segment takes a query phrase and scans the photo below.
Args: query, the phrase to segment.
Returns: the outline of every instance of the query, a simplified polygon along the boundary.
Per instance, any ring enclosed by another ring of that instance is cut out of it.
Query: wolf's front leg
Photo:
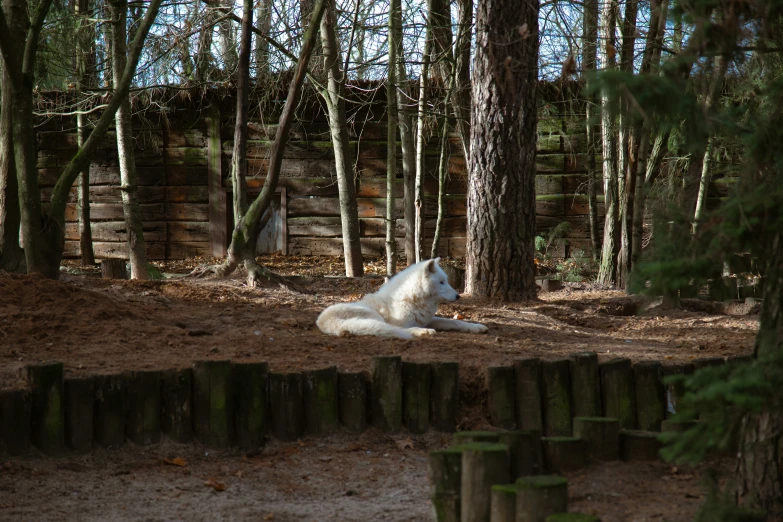
[[[439,331],[456,331],[470,333],[484,333],[488,332],[488,328],[484,325],[479,323],[474,323],[440,317],[435,316],[426,327]]]

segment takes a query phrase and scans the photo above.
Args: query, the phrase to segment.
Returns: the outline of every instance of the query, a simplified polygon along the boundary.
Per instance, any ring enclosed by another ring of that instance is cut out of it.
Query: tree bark
[[[403,177],[403,200],[405,232],[405,249],[406,261],[408,266],[414,263],[416,258],[415,251],[415,185],[417,162],[417,153],[414,143],[415,127],[408,97],[403,90],[409,91],[404,57],[401,52],[396,63],[397,69],[396,77],[399,87],[396,91],[398,112],[398,124],[401,148]],[[396,25],[399,29],[398,40],[402,41],[402,16],[401,9],[397,11],[399,18]]]
[[[428,12],[425,36],[425,42],[420,73],[416,139],[416,169],[414,185],[414,243],[415,261],[419,262],[423,260],[424,223],[423,190],[423,183],[426,165],[425,160],[427,106],[428,80],[432,42],[432,32],[430,12],[431,8],[431,1],[428,1]]]
[[[76,15],[80,17],[80,25],[76,38],[76,62],[77,68],[76,73],[79,91],[92,86],[95,73],[95,47],[94,40],[95,34],[94,27],[89,20],[89,0],[77,0],[75,4]],[[79,231],[81,260],[83,266],[95,265],[95,260],[91,230],[89,187],[89,166],[79,174],[77,189],[77,211]],[[88,117],[80,112],[77,116],[77,146],[81,148],[86,138]]]
[[[398,21],[397,11],[401,11],[401,5],[400,0],[391,0],[388,24],[388,38],[389,42],[388,61],[387,100],[388,105],[387,112],[387,156],[386,239],[387,275],[391,276],[396,273],[397,255],[397,247],[395,235],[396,221],[394,187],[396,180],[397,115],[398,111],[396,90],[397,86],[397,65],[398,55],[402,42],[397,40],[399,32],[396,26]]]
[[[253,0],[243,0],[243,15],[241,25],[240,48],[236,73],[237,85],[237,101],[235,117],[235,127],[231,171],[233,194],[233,204],[234,222],[238,224],[248,207],[246,178],[247,174],[247,152],[249,105],[250,52],[251,48],[253,18]]]
[[[443,110],[442,125],[440,135],[440,146],[438,170],[438,206],[435,231],[431,249],[431,258],[436,258],[439,249],[442,226],[446,211],[445,206],[445,200],[446,186],[448,174],[448,163],[450,156],[448,137],[449,129],[449,111],[451,107],[450,101],[455,88],[455,76],[456,70],[452,69],[443,103]]]
[[[596,155],[597,150],[596,127],[596,116],[597,98],[591,94],[586,101],[586,129],[588,164],[588,211],[591,245],[591,254],[594,261],[598,261],[600,245],[599,241],[596,178],[597,174]],[[597,62],[598,36],[598,0],[586,0],[584,5],[583,26],[584,43],[582,60],[584,73],[595,72]]]
[[[127,234],[127,241],[132,279],[147,280],[149,276],[138,196],[138,180],[136,171],[131,123],[131,103],[126,95],[118,108],[115,116],[116,136],[120,171],[122,204]],[[112,34],[112,65],[115,79],[120,79],[125,68],[127,39],[126,33],[128,0],[112,0],[110,3],[113,23]]]
[[[340,55],[335,29],[336,17],[334,2],[330,1],[322,18],[320,30],[328,83],[326,92],[322,92],[329,114],[329,122],[335,159],[342,230],[345,269],[347,277],[361,277],[363,273],[363,262],[360,239],[360,228],[355,183],[351,158],[345,103],[343,94],[345,76],[341,68]]]
[[[266,77],[270,73],[269,52],[269,44],[265,37],[257,36],[256,40],[254,57],[256,78],[259,79]],[[272,4],[271,0],[258,0],[256,8],[256,26],[263,35],[269,35],[271,27],[272,13]]]
[[[199,82],[204,82],[209,79],[214,68],[213,63],[212,49],[214,25],[219,16],[219,11],[214,7],[207,5],[201,28],[199,34],[195,60],[195,79]]]
[[[472,111],[471,146],[469,169],[467,256],[466,263],[466,291],[479,296],[497,298],[505,301],[533,299],[536,295],[534,257],[535,216],[535,172],[537,111],[538,21],[539,1],[527,0],[519,3],[500,0],[480,0],[477,9],[476,46],[474,66],[474,102]]]
[[[470,68],[471,42],[473,19],[473,0],[458,0],[458,27],[455,45],[456,63],[456,86],[457,92],[454,98],[455,112],[457,120],[457,128],[461,138],[464,156],[467,164],[470,154],[470,118],[472,91],[471,87]]]

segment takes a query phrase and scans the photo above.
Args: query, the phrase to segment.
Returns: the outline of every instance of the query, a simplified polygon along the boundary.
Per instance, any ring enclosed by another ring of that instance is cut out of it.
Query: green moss
[[[549,515],[544,522],[600,522],[599,518],[595,516],[587,514],[573,513],[558,513]]]
[[[46,428],[46,435],[50,443],[56,444],[63,429],[63,419],[61,399],[61,393],[53,386],[49,392],[45,422]]]
[[[518,487],[514,484],[503,484],[499,485],[492,485],[492,491],[497,491],[495,492],[511,495],[516,495]]]
[[[490,431],[465,431],[463,432],[458,432],[454,433],[453,440],[455,444],[459,444],[473,442],[498,442],[499,438],[499,433]]]
[[[553,442],[557,443],[564,442],[577,442],[583,440],[579,437],[567,436],[552,436],[550,437],[542,437],[542,442]]]
[[[538,476],[523,477],[517,480],[516,485],[518,489],[541,489],[561,487],[567,486],[567,481],[564,477],[552,475],[542,475]]]
[[[462,445],[462,451],[471,451],[494,452],[508,452],[508,446],[504,444],[494,443],[476,442],[473,442]]]
[[[575,417],[573,421],[579,420],[583,422],[604,423],[614,423],[618,422],[618,418],[608,417],[588,417]]]
[[[549,194],[547,195],[537,195],[536,197],[536,201],[563,201],[565,197],[563,194]]]

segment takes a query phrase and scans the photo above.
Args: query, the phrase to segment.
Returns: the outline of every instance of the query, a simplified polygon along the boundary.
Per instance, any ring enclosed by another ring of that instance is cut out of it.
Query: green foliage
[[[571,252],[569,257],[557,265],[557,270],[561,280],[569,282],[581,282],[595,275],[597,268],[595,262],[580,249],[576,249]]]
[[[694,522],[749,522],[752,520],[766,520],[766,516],[757,513],[757,518],[751,518],[754,514],[742,509],[738,508],[735,501],[732,496],[721,492],[716,479],[713,473],[709,472],[705,474],[704,483],[707,493],[705,501],[694,518]]]
[[[155,280],[160,280],[164,279],[164,276],[161,270],[160,270],[153,264],[148,263],[147,268],[150,279]]]
[[[546,237],[538,236],[535,239],[535,245],[536,253],[541,257],[545,259],[550,259],[550,249],[554,246],[563,246],[568,242],[564,237],[571,229],[570,223],[566,222],[562,222],[549,230]]]

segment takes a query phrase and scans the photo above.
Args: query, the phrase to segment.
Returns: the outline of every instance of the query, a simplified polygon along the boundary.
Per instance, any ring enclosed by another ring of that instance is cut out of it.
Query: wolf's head
[[[439,265],[440,258],[436,258],[424,262],[424,285],[427,291],[428,295],[439,298],[440,301],[445,301],[452,302],[459,299],[459,293],[449,284],[447,275]]]

